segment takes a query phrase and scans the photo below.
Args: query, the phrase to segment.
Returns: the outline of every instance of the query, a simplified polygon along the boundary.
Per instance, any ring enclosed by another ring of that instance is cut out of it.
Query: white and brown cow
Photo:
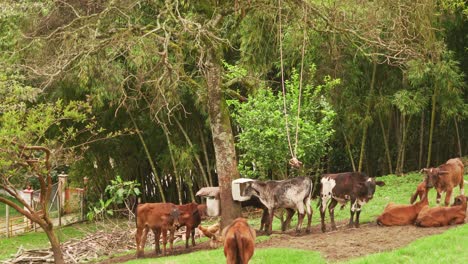
[[[375,191],[376,185],[383,186],[385,183],[381,181],[377,181],[373,178],[368,177],[364,173],[354,172],[344,172],[346,173],[328,174],[323,174],[321,181],[321,189],[320,212],[321,216],[322,232],[326,232],[325,219],[325,212],[328,201],[330,201],[329,205],[328,205],[331,222],[332,230],[336,230],[336,226],[334,220],[334,209],[338,202],[344,207],[349,200],[351,202],[349,226],[359,227],[359,217],[361,209],[361,206],[368,202],[373,196]],[[357,218],[353,222],[355,213]]]
[[[311,179],[306,177],[299,177],[281,181],[253,181],[248,183],[243,193],[244,196],[257,196],[261,202],[268,209],[267,234],[272,234],[272,222],[274,214],[274,210],[280,208],[285,208],[288,213],[286,220],[282,225],[283,232],[290,223],[295,210],[297,210],[299,215],[296,232],[300,232],[305,214],[306,212],[308,216],[308,223],[306,231],[310,233],[312,216],[312,210],[310,204],[313,184]]]

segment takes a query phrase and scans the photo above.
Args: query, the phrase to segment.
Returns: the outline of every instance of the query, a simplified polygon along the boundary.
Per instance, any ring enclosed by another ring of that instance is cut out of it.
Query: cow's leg
[[[337,230],[337,229],[334,218],[334,209],[338,203],[337,200],[333,199],[332,199],[328,207],[331,223],[331,229],[333,230]]]
[[[185,248],[188,249],[189,245],[189,240],[191,232],[191,227],[188,225],[186,225],[186,241]]]
[[[140,244],[140,248],[138,252],[139,257],[144,256],[144,248],[146,243],[147,235],[149,230],[150,229],[146,226],[143,231],[143,233],[141,237]]]
[[[454,189],[448,189],[445,196],[445,206],[448,206],[450,202],[452,191]]]
[[[169,237],[170,241],[169,239],[170,245],[170,253],[173,254],[173,246],[174,238],[175,228],[171,228],[170,231],[170,239]]]
[[[143,228],[137,227],[137,231],[135,236],[136,240],[136,249],[137,257],[142,257],[144,254],[142,249],[144,249],[144,244],[142,247],[141,243],[143,232]]]
[[[310,197],[309,197],[305,200],[305,204],[306,212],[308,217],[308,221],[306,231],[306,233],[310,233],[311,231],[312,212],[312,211],[310,203]]]
[[[329,198],[326,196],[322,194],[321,195],[321,201],[319,209],[321,218],[321,228],[322,232],[326,232],[325,216],[326,210],[326,205],[328,201]]]
[[[465,215],[457,215],[457,216],[449,221],[449,225],[453,225],[453,224],[457,225],[458,224],[463,224],[465,221]]]
[[[161,229],[162,228],[157,228],[154,230],[155,242],[155,252],[157,256],[160,252],[161,253],[160,245],[159,241],[160,243]]]
[[[195,228],[192,228],[191,232],[192,242],[192,246],[195,246]]]
[[[167,237],[167,231],[168,230],[164,229],[162,231],[163,246],[163,250],[162,253],[164,257],[166,255],[166,251]]]
[[[358,203],[357,202],[356,209],[356,218],[355,223],[354,223],[356,228],[359,228],[360,224],[359,225],[359,220],[361,209],[361,205]]]
[[[269,212],[268,219],[268,228],[267,235],[271,235],[272,233],[272,224],[274,216],[274,209],[272,208],[268,208],[268,214]]]
[[[300,201],[300,203],[296,204],[296,207],[298,211],[298,223],[296,229],[296,233],[300,233],[301,231],[303,220],[305,216],[305,210],[303,201]]]
[[[264,230],[267,231],[268,227],[268,219],[269,213],[268,215],[268,210],[267,208],[263,208],[263,211],[261,221],[260,231]]]
[[[438,206],[440,203],[441,198],[441,194],[436,188],[437,195],[436,202]]]
[[[295,212],[295,210],[290,208],[288,208],[286,209],[287,215],[286,219],[282,224],[281,230],[284,231],[282,232],[287,231],[286,230],[289,226],[292,218]]]
[[[350,213],[350,220],[348,226],[349,227],[353,227],[354,225],[354,220],[353,222],[354,218],[355,211],[356,209],[357,199],[353,199],[351,200]]]
[[[464,180],[462,175],[461,181],[459,185],[460,189],[460,195],[464,195]]]

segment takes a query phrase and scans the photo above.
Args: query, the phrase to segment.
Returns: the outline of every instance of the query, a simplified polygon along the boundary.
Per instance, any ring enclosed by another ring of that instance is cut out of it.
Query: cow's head
[[[460,195],[456,197],[455,197],[454,201],[452,205],[453,206],[457,206],[462,205],[467,203],[467,197],[464,195]]]
[[[438,182],[440,177],[448,173],[448,171],[444,171],[439,169],[440,168],[425,168],[420,171],[420,172],[425,174],[425,175],[426,188],[432,188]]]
[[[180,223],[179,219],[180,215],[180,212],[177,207],[173,207],[170,212],[170,216],[173,220],[173,226],[176,226],[174,227],[178,228],[180,227]]]
[[[375,192],[376,186],[383,186],[386,184],[382,181],[376,181],[375,178],[368,178],[364,183],[364,191],[365,189],[364,197],[361,197],[366,201],[368,201],[372,199]]]
[[[249,197],[254,196],[259,197],[260,195],[261,186],[261,182],[256,181],[252,181],[247,183],[245,188],[244,189],[242,196],[247,196]]]

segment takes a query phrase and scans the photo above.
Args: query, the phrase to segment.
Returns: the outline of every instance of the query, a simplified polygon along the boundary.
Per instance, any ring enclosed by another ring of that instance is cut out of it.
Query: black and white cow
[[[313,184],[311,179],[306,177],[298,177],[296,178],[280,181],[253,181],[248,183],[243,193],[244,196],[256,196],[264,204],[268,211],[267,228],[268,226],[267,234],[272,234],[272,225],[274,210],[280,208],[285,208],[287,211],[287,216],[286,220],[282,225],[282,231],[285,231],[286,227],[289,226],[292,217],[297,209],[299,216],[296,231],[299,233],[302,227],[302,223],[306,212],[308,216],[308,225],[306,231],[310,233],[312,216],[312,210],[310,204]]]
[[[384,182],[376,180],[367,176],[363,173],[355,172],[344,172],[346,173],[328,174],[323,174],[321,181],[321,190],[320,194],[321,198],[320,203],[321,225],[322,232],[326,232],[325,219],[325,212],[328,201],[331,200],[328,206],[331,222],[332,230],[336,230],[336,226],[334,220],[334,209],[338,202],[341,204],[341,208],[343,208],[349,200],[351,202],[349,227],[355,226],[357,229],[359,226],[359,217],[361,209],[361,206],[368,202],[373,196],[377,185],[384,186]],[[353,222],[354,215],[356,212],[356,218]]]

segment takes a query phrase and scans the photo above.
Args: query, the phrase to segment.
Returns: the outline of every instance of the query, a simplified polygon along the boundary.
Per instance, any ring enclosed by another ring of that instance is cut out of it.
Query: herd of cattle
[[[426,168],[420,171],[425,174],[425,179],[417,186],[416,191],[410,198],[410,205],[388,204],[381,215],[377,219],[377,224],[386,226],[415,224],[424,227],[430,227],[464,223],[467,206],[467,198],[464,194],[463,181],[464,165],[460,159],[456,158],[450,160],[436,168]],[[312,180],[306,176],[279,181],[250,181],[243,190],[243,195],[253,197],[248,201],[242,202],[242,206],[252,206],[263,209],[260,230],[265,230],[267,234],[272,234],[272,224],[275,210],[282,208],[286,210],[287,216],[281,226],[282,232],[287,229],[296,210],[299,216],[295,232],[301,232],[303,221],[307,213],[307,223],[306,232],[310,232],[311,228],[312,211],[310,203],[312,198],[313,186]],[[160,253],[159,241],[162,233],[163,243],[163,252],[165,256],[168,230],[171,252],[175,229],[186,226],[186,249],[192,237],[192,246],[195,245],[194,234],[206,212],[206,205],[193,203],[182,205],[175,205],[171,203],[147,203],[138,205],[136,212],[136,220],[137,230],[136,234],[137,256],[142,257],[148,231],[152,230],[155,236],[156,254]],[[343,207],[350,201],[350,227],[359,227],[359,218],[362,206],[370,201],[373,197],[377,186],[384,186],[384,181],[378,181],[359,172],[348,172],[333,174],[323,174],[320,183],[320,196],[318,204],[320,211],[322,232],[326,232],[325,218],[326,208],[328,207],[332,230],[336,230],[336,225],[334,219],[334,209],[338,203]],[[228,263],[247,263],[253,254],[255,238],[255,232],[244,219],[239,218],[222,230],[221,235],[224,242],[224,251]],[[437,207],[429,208],[428,203],[428,193],[431,187],[437,191],[437,205],[441,199],[441,193],[446,192],[445,207]],[[460,186],[460,195],[455,198],[452,206],[448,207],[453,190],[456,186]],[[204,230],[200,225],[200,229],[206,234]]]

